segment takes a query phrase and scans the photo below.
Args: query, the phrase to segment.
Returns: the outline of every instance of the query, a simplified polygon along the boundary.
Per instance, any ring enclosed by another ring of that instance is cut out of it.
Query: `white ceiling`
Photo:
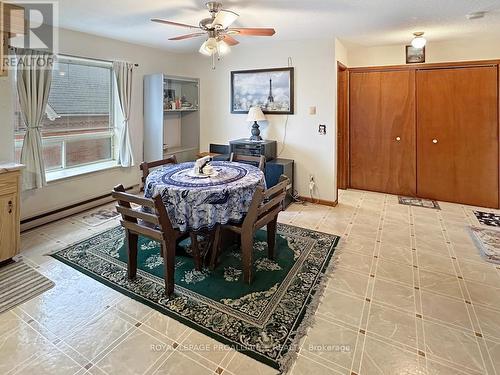
[[[234,25],[242,27],[274,27],[277,32],[273,38],[277,40],[324,39],[335,36],[349,42],[368,46],[407,43],[413,31],[425,31],[428,41],[434,41],[481,36],[488,37],[500,37],[500,0],[286,0],[227,0],[222,2],[225,9],[230,9],[240,14],[240,18]],[[135,43],[153,46],[180,52],[196,51],[202,40],[168,41],[169,37],[185,34],[191,30],[172,26],[153,24],[149,18],[156,17],[195,25],[209,14],[204,7],[205,0],[59,0],[59,27],[81,31]],[[466,13],[486,10],[486,18],[477,20],[466,20]],[[260,37],[239,37],[246,43],[259,43]]]

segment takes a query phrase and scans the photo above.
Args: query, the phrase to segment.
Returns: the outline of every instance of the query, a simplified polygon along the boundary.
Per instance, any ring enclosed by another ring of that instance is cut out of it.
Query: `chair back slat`
[[[132,217],[138,219],[140,219],[144,221],[152,224],[159,225],[160,223],[157,215],[152,214],[141,211],[138,209],[127,208],[117,204],[116,209],[123,217]]]
[[[251,205],[243,223],[241,227],[248,228],[255,228],[256,223],[268,222],[270,221],[279,214],[283,207],[283,202],[286,197],[286,190],[290,180],[285,176],[283,174],[280,178],[280,182],[275,186],[264,191],[261,187],[257,188],[253,196]]]
[[[283,203],[286,197],[287,187],[289,184],[289,180],[286,176],[282,175],[278,184],[273,187],[262,192],[255,220],[256,225],[260,225],[264,222],[266,223],[270,221],[282,211],[283,207]],[[259,227],[255,227],[258,229]]]
[[[141,163],[140,168],[141,169],[143,174],[142,175],[141,180],[143,184],[142,188],[141,186],[141,191],[145,190],[144,189],[144,185],[150,172],[150,169],[158,167],[164,165],[173,164],[177,164],[177,160],[175,155],[172,155],[162,160],[155,161],[149,162],[145,162]]]
[[[264,193],[264,199],[270,199],[274,197],[276,195],[286,191],[289,181],[287,178],[271,188],[267,189]]]
[[[142,235],[158,240],[167,241],[176,239],[179,235],[172,226],[160,195],[157,195],[151,199],[143,198],[131,194],[125,193],[123,185],[119,185],[113,189],[112,196],[118,201],[117,210],[123,216],[122,224],[125,228]],[[131,207],[130,203],[138,204],[151,210],[153,212],[144,212],[141,208],[135,209]]]
[[[267,201],[258,208],[258,215],[259,219],[262,215],[264,215],[271,210],[277,206],[281,205],[286,196],[286,192],[282,192],[278,195],[275,195],[271,200]]]
[[[257,156],[243,155],[239,154],[231,153],[230,160],[230,162],[249,162],[257,164],[259,169],[260,169],[263,173],[265,169],[266,159],[263,155]]]
[[[123,192],[117,191],[116,190],[112,192],[112,197],[120,202],[125,202],[137,204],[146,207],[151,208],[155,208],[155,205],[153,200],[136,196],[134,195]],[[129,208],[131,207],[126,207]]]
[[[282,211],[282,209],[281,205],[280,205],[272,211],[268,212],[268,214],[264,215],[255,222],[254,226],[254,230],[258,230],[271,221]]]
[[[150,238],[154,239],[158,241],[164,241],[163,233],[159,230],[135,223],[129,221],[123,220],[122,219],[121,223],[123,227],[137,234],[143,235]]]
[[[141,163],[141,170],[143,170],[145,166],[149,169],[157,167],[164,165],[173,164],[177,164],[177,160],[175,155],[172,155],[164,159],[150,162],[145,162]]]
[[[281,175],[278,184],[267,190],[263,192],[262,202],[258,209],[257,221],[269,213],[269,211],[274,211],[275,208],[279,206],[282,210],[284,198],[286,198],[287,190],[290,181],[285,175]]]

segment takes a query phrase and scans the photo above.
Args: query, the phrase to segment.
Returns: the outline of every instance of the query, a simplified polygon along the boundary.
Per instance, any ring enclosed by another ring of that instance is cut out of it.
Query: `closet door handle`
[[[13,203],[14,202],[10,201],[8,203],[8,213],[11,214],[13,210]]]
[[[432,142],[433,144],[437,144],[438,142],[438,140],[437,139],[433,139]]]
[[[401,142],[401,137],[398,136],[394,139],[399,142],[400,140]]]

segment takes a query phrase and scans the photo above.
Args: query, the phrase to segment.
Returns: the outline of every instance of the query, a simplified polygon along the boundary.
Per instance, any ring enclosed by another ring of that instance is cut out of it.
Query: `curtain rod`
[[[94,61],[98,61],[111,63],[115,62],[113,60],[101,59],[88,57],[73,55],[61,53],[60,56],[77,58],[80,59],[85,59]],[[136,63],[132,64],[136,67],[139,67],[139,64]]]
[[[61,53],[63,54],[58,54],[61,56],[73,58],[90,60],[94,61],[98,61],[110,63],[111,63],[115,62],[111,60],[94,58],[79,56],[67,54]],[[31,49],[9,46],[10,49],[17,50],[30,50],[36,52],[45,52],[34,49]],[[136,63],[132,64],[136,67],[139,67],[139,64]]]
[[[20,47],[16,47],[11,45],[8,45],[7,48],[14,51],[20,51],[24,50],[25,51],[30,51],[38,53],[50,54],[52,54],[46,51],[43,51],[36,49]]]

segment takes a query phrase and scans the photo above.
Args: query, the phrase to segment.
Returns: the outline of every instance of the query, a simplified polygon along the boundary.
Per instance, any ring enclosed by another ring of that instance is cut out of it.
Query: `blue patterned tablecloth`
[[[196,231],[204,229],[212,229],[218,224],[237,223],[242,221],[250,206],[253,195],[258,186],[265,187],[265,181],[264,174],[257,168],[251,165],[241,163],[220,161],[211,163],[218,174],[213,177],[198,178],[191,175],[194,166],[193,162],[166,166],[152,171],[147,178],[145,186],[145,197],[150,198],[159,193],[167,209],[168,214],[173,226],[181,231]]]

